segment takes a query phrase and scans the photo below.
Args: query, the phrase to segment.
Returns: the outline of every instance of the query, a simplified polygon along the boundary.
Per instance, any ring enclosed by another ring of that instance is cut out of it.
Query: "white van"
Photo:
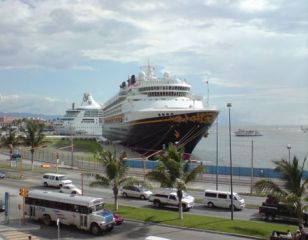
[[[210,190],[205,190],[205,195],[204,204],[209,207],[214,207],[231,208],[231,192],[222,191]],[[245,200],[238,195],[237,193],[233,192],[233,201],[234,209],[242,210],[245,206]]]
[[[72,184],[72,181],[68,179],[65,175],[53,173],[45,173],[42,177],[42,182],[43,186],[47,187],[50,186],[57,187],[61,188],[62,186]]]

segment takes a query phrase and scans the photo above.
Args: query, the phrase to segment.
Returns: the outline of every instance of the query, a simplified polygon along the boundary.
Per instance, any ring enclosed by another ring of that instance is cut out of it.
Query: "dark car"
[[[0,178],[5,178],[6,176],[5,172],[1,171],[0,172]]]
[[[16,154],[12,154],[12,156],[11,156],[13,160],[20,159],[21,157],[22,156],[18,153],[14,153]]]
[[[5,210],[5,206],[4,202],[0,199],[0,212],[6,211]]]
[[[114,221],[116,225],[121,225],[122,224],[124,220],[123,217],[118,214],[114,213],[113,216]]]

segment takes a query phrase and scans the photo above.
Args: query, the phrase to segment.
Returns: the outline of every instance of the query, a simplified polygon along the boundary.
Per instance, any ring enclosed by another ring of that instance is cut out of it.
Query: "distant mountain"
[[[7,116],[5,117],[10,117],[27,118],[38,118],[48,120],[50,120],[56,119],[62,116],[60,115],[51,115],[41,114],[27,113],[11,112],[10,113],[0,112],[0,117]]]

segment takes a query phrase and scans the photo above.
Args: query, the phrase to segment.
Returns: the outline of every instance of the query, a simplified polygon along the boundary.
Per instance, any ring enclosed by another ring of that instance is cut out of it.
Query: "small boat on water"
[[[305,133],[308,133],[308,127],[305,127],[301,126],[301,130]]]
[[[237,129],[239,130],[235,131],[235,136],[245,137],[248,136],[246,137],[262,136],[262,135],[259,131],[255,130],[247,129]]]

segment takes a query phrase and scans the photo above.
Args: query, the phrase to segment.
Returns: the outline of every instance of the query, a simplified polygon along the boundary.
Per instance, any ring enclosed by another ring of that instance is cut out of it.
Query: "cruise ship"
[[[217,117],[218,113],[217,109],[204,104],[202,97],[194,96],[191,91],[191,86],[185,80],[172,78],[169,72],[165,72],[161,78],[155,77],[155,68],[149,64],[146,66],[142,67],[138,76],[132,75],[128,80],[121,83],[117,94],[103,105],[103,136],[109,140],[119,142],[135,151],[143,154],[148,157],[158,152],[167,147],[169,143],[173,143],[182,148],[189,155],[203,136],[207,136],[208,130]]]
[[[92,96],[88,93],[84,93],[81,105],[75,108],[74,102],[71,109],[67,110],[64,116],[53,123],[55,134],[66,135],[83,135],[98,136],[102,136],[102,127],[103,113],[102,106],[94,100]]]

